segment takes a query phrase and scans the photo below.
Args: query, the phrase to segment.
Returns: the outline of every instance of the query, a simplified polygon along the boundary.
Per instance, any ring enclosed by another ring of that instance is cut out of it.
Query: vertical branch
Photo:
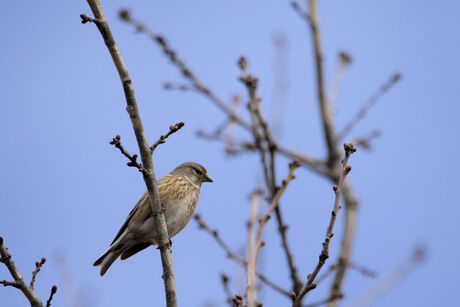
[[[174,277],[171,253],[165,219],[159,197],[152,160],[152,153],[147,141],[138,109],[133,87],[132,82],[119,50],[112,35],[111,31],[103,13],[99,0],[87,0],[88,3],[96,19],[91,19],[84,15],[81,16],[83,24],[89,21],[94,22],[100,32],[109,51],[118,72],[124,91],[127,105],[126,109],[130,117],[138,145],[143,167],[146,169],[142,173],[148,191],[152,213],[154,217],[156,231],[158,235],[158,242],[162,261],[163,273],[166,301],[168,307],[176,307],[177,303]]]
[[[351,249],[355,235],[355,228],[357,217],[357,208],[358,202],[355,196],[352,188],[348,180],[345,179],[343,186],[343,195],[346,206],[345,215],[344,231],[336,270],[330,290],[329,296],[331,297],[341,295],[341,290],[351,253]],[[337,306],[338,302],[336,299],[327,303],[327,307],[332,307]]]
[[[258,205],[259,205],[261,190],[255,190],[250,196],[250,212],[247,227],[247,241],[248,255],[246,275],[246,296],[249,305],[252,302],[257,303],[256,292],[256,260],[254,257],[254,224],[256,223],[258,214]]]
[[[275,172],[275,153],[279,149],[272,136],[269,128],[260,111],[260,99],[256,94],[257,83],[258,79],[252,76],[246,72],[247,63],[245,58],[241,57],[238,63],[243,73],[240,79],[246,85],[250,99],[248,106],[251,116],[251,128],[254,139],[255,146],[258,150],[260,154],[266,185],[272,200],[275,196],[277,191]],[[274,209],[279,232],[281,237],[282,245],[287,260],[292,282],[292,290],[296,292],[300,291],[302,284],[295,265],[293,259],[287,240],[286,231],[287,227],[283,222],[281,211],[278,205]],[[265,147],[263,143],[266,143]]]
[[[352,59],[350,55],[344,51],[340,51],[338,57],[339,59],[337,68],[335,74],[333,78],[331,87],[329,91],[327,100],[330,108],[331,108],[331,113],[333,109],[333,105],[338,93],[341,81],[343,77],[346,67],[351,63]],[[336,139],[340,140],[340,138]]]
[[[289,171],[287,176],[282,182],[282,184],[272,199],[269,207],[264,215],[260,220],[258,229],[256,235],[256,239],[253,248],[251,248],[251,254],[249,255],[248,266],[248,278],[249,276],[249,272],[253,272],[253,276],[255,274],[256,264],[258,255],[260,248],[265,244],[262,240],[262,235],[266,224],[270,218],[272,213],[274,209],[278,206],[279,200],[286,188],[290,181],[295,178],[293,173],[296,168],[300,166],[299,162],[294,161],[289,164]],[[254,295],[250,300],[248,296],[248,307],[257,307],[257,301]]]
[[[351,154],[353,154],[356,150],[352,143],[344,144],[345,156],[342,162],[341,174],[338,183],[338,185],[333,187],[335,195],[334,203],[326,233],[325,238],[322,244],[322,249],[316,266],[312,273],[308,275],[307,281],[299,294],[295,298],[293,302],[293,307],[300,307],[303,297],[310,291],[316,288],[316,284],[314,282],[316,277],[328,258],[329,258],[329,245],[332,238],[334,234],[333,230],[338,213],[341,207],[339,203],[343,189],[345,178],[351,170],[351,166],[348,165],[348,161]]]
[[[316,7],[316,0],[307,0],[310,14],[309,18],[314,50],[315,64],[316,71],[317,89],[318,98],[324,135],[329,155],[328,161],[330,166],[334,165],[339,155],[337,150],[337,146],[332,119],[325,92],[323,64],[323,59],[320,40]]]

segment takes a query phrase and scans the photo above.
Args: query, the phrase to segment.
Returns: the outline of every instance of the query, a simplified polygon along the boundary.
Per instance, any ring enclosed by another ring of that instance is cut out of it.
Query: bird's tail
[[[119,257],[121,253],[116,251],[112,250],[112,246],[101,256],[92,264],[95,266],[100,266],[100,274],[102,277],[115,260]]]

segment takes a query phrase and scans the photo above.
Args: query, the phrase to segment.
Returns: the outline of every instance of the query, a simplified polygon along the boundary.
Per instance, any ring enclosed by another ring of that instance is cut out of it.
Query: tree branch
[[[55,293],[56,293],[57,289],[56,285],[53,285],[53,287],[51,289],[50,295],[47,301],[46,306],[46,307],[50,307],[51,306],[51,302]]]
[[[122,154],[130,160],[130,162],[127,162],[127,166],[131,167],[135,167],[142,173],[146,172],[146,171],[141,164],[137,162],[137,154],[135,154],[131,156],[124,148],[121,144],[121,137],[120,135],[116,135],[109,144],[113,145],[119,149]]]
[[[337,139],[339,141],[343,140],[360,120],[364,118],[368,111],[373,107],[380,97],[381,97],[399,81],[402,77],[400,73],[396,73],[388,79],[383,85],[379,87],[375,93],[363,104],[359,110],[350,120],[344,127],[342,131],[338,134]]]
[[[130,117],[138,145],[142,163],[144,169],[143,176],[148,191],[152,213],[154,217],[156,231],[158,235],[158,243],[162,261],[163,273],[166,301],[168,307],[177,307],[177,302],[170,245],[164,215],[162,210],[157,187],[150,148],[147,141],[138,109],[133,87],[131,80],[120,52],[117,46],[98,0],[87,0],[97,22],[95,23],[104,40],[119,75],[124,91],[127,105],[126,109]]]
[[[323,130],[329,156],[328,159],[328,163],[330,166],[334,165],[339,155],[337,148],[337,142],[334,131],[333,123],[327,99],[325,95],[325,86],[324,82],[323,59],[321,48],[317,13],[316,8],[316,0],[308,0],[309,12],[309,24],[311,29],[314,51],[316,74],[317,88],[318,100],[320,109],[321,119],[323,126]]]
[[[293,173],[296,168],[300,166],[296,161],[289,163],[289,169],[288,176],[282,182],[282,184],[272,199],[269,207],[264,215],[259,222],[259,226],[257,231],[255,243],[248,257],[247,276],[247,287],[255,287],[255,285],[250,283],[252,281],[255,274],[258,255],[260,248],[265,244],[262,240],[262,235],[266,224],[268,220],[269,220],[274,209],[278,206],[279,200],[286,188],[290,181],[295,178]],[[257,307],[257,300],[254,292],[252,296],[247,298],[249,307]]]
[[[203,230],[209,234],[215,239],[218,244],[225,252],[228,258],[233,260],[242,267],[246,270],[247,268],[247,261],[245,260],[234,252],[231,249],[219,235],[218,231],[214,229],[211,229],[199,214],[195,214],[194,217],[195,220],[198,224],[199,228]],[[291,293],[282,288],[272,281],[271,281],[262,274],[256,271],[256,275],[261,281],[274,290],[288,297],[291,297]]]
[[[246,72],[247,62],[244,57],[240,57],[238,64],[242,70],[242,74],[239,79],[244,83],[247,89],[249,98],[248,108],[251,115],[251,129],[254,139],[254,145],[258,150],[260,155],[266,186],[272,200],[277,192],[275,173],[275,154],[277,147],[266,122],[263,117],[260,110],[260,99],[256,94],[258,79]],[[298,274],[287,240],[286,231],[287,227],[283,222],[279,205],[274,207],[279,232],[281,237],[282,245],[287,260],[292,282],[292,290],[295,292],[300,290],[302,283]]]
[[[352,143],[345,143],[344,146],[345,153],[345,157],[342,162],[342,170],[338,184],[333,189],[335,193],[334,205],[331,213],[331,217],[328,225],[326,233],[325,238],[322,244],[322,249],[319,258],[318,263],[312,273],[308,277],[306,282],[300,293],[297,296],[294,301],[292,306],[296,307],[300,306],[302,300],[305,295],[317,286],[313,283],[316,277],[324,264],[329,257],[329,245],[332,238],[334,234],[333,229],[336,219],[338,212],[341,208],[339,204],[345,178],[350,171],[352,167],[348,165],[348,160],[351,154],[353,154],[356,150]]]
[[[164,141],[172,134],[176,132],[181,129],[184,125],[184,122],[179,122],[174,125],[169,126],[169,130],[165,135],[161,135],[159,139],[150,147],[151,152],[153,153],[157,146],[166,142]]]
[[[254,246],[254,242],[255,232],[254,228],[258,215],[258,210],[260,199],[262,192],[260,189],[256,189],[251,193],[250,198],[250,211],[248,220],[247,225],[247,249],[248,257],[246,273],[246,295],[248,306],[252,303],[249,302],[257,302],[256,293],[256,278],[255,280],[256,263],[251,262],[257,259],[253,258],[255,244]]]
[[[46,262],[46,258],[44,257],[42,257],[41,261],[35,263],[36,269],[32,272],[32,276],[31,281],[29,287],[32,290],[34,290],[34,285],[36,276],[45,262]]]
[[[4,263],[14,280],[12,282],[4,280],[0,282],[4,286],[12,286],[22,291],[32,307],[43,307],[43,302],[35,295],[33,287],[36,275],[47,259],[43,257],[40,262],[36,262],[36,268],[32,274],[32,279],[28,287],[21,275],[17,269],[7,248],[4,246],[2,237],[0,237],[0,262]],[[54,285],[52,289],[56,292],[57,287]]]
[[[186,64],[183,60],[178,58],[176,53],[171,49],[164,37],[154,32],[138,20],[132,17],[130,12],[127,10],[121,10],[119,14],[121,19],[136,27],[136,30],[143,33],[160,46],[163,52],[171,61],[192,84],[196,91],[200,93],[210,100],[214,104],[225,114],[227,115],[232,122],[235,122],[248,131],[251,131],[251,124],[237,114],[235,109],[230,105],[228,105],[221,99],[208,87],[201,82],[196,75]],[[316,162],[321,160],[317,159],[304,154],[305,159],[301,162],[313,170],[317,167]],[[278,151],[282,154],[289,157],[294,160],[299,160],[294,156],[290,156],[289,151],[277,144],[276,149]]]

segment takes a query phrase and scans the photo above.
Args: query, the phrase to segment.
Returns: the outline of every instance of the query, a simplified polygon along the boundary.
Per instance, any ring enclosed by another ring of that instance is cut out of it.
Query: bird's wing
[[[111,245],[117,240],[126,229],[128,225],[132,219],[135,214],[138,210],[141,205],[145,200],[148,196],[148,191],[146,191],[138,201],[130,212],[128,216],[123,224],[119,230],[116,236],[112,242]]]
[[[147,199],[148,197],[148,191],[146,191],[138,201],[130,212],[124,223],[121,227],[113,241],[112,241],[111,245],[121,236],[131,222],[134,216],[141,216],[138,218],[136,218],[137,222],[143,223],[145,218],[146,218],[151,214],[151,210],[149,210],[150,206],[144,207],[144,209],[139,210],[143,203],[148,203]],[[164,201],[168,201],[166,193],[163,193],[167,191],[163,186],[167,186],[170,181],[176,177],[170,174],[168,174],[157,180],[157,184],[160,196],[160,200],[161,199],[165,198]]]

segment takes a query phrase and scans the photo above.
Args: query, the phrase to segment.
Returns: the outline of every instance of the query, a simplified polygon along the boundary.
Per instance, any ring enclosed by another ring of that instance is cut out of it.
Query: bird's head
[[[171,173],[172,174],[184,176],[191,180],[194,184],[200,185],[204,182],[213,182],[213,180],[209,177],[205,168],[201,165],[195,162],[185,162],[180,165],[174,169]]]

